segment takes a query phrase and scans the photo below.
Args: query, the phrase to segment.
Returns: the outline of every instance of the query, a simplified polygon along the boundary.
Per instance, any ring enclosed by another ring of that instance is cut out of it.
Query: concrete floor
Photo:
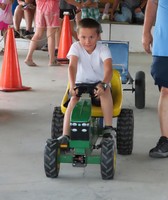
[[[130,92],[124,92],[124,98],[123,107],[134,109],[135,128],[134,133],[134,145],[133,154],[129,156],[117,155],[117,167],[114,180],[105,181],[101,179],[100,170],[99,165],[89,165],[85,168],[74,168],[69,164],[61,164],[59,176],[57,179],[46,178],[43,166],[43,154],[45,142],[50,136],[52,114],[54,107],[60,105],[61,100],[65,90],[67,81],[67,66],[55,67],[47,67],[48,57],[47,52],[36,51],[34,55],[34,61],[41,67],[31,68],[26,66],[23,61],[26,55],[27,51],[19,51],[19,61],[23,85],[33,87],[30,91],[6,93],[7,92],[0,92],[0,184],[0,199],[5,200],[53,200],[57,199],[64,200],[70,200],[75,199],[86,200],[167,200],[168,192],[167,188],[168,180],[167,165],[168,167],[168,159],[153,159],[148,156],[149,149],[155,145],[160,135],[156,108],[159,94],[156,86],[153,85],[153,81],[150,75],[150,71],[151,57],[144,54],[130,54],[129,71],[134,79],[135,73],[140,70],[145,71],[146,77],[146,108],[141,110],[136,109],[134,105],[134,95]],[[2,57],[0,57],[0,66],[2,66]]]

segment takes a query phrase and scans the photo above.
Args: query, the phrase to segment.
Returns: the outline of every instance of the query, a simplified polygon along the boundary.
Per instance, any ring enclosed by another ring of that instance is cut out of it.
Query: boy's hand
[[[100,97],[105,91],[102,84],[100,83],[98,83],[95,90],[94,91],[95,96],[96,96]]]
[[[76,96],[78,93],[78,89],[75,87],[73,87],[69,89],[69,92],[71,96]]]

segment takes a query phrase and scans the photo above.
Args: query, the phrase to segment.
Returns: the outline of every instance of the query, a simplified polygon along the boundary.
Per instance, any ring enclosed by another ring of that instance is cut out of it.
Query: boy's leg
[[[32,58],[34,50],[36,50],[37,46],[37,42],[41,39],[45,30],[45,28],[39,28],[37,27],[34,35],[32,39],[31,40],[27,56],[25,60],[25,63],[29,66],[36,66],[36,64],[34,63]]]
[[[70,133],[70,117],[73,110],[73,109],[78,101],[80,99],[77,97],[71,97],[71,99],[66,110],[64,118],[63,131],[63,135],[68,135],[69,137]]]
[[[105,124],[105,126],[112,126],[113,108],[113,102],[111,93],[110,88],[107,88],[104,93],[104,94],[100,96],[101,106],[104,118]]]

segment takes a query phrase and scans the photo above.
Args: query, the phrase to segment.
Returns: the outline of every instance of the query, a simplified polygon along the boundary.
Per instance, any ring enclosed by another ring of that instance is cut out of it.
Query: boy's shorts
[[[64,18],[64,14],[62,13],[66,12],[69,12],[69,19],[71,20],[75,20],[76,10],[74,9],[60,9],[60,19],[63,19]]]
[[[153,62],[151,68],[151,74],[155,82],[156,83],[154,84],[159,86],[159,88],[164,87],[168,88],[168,57],[160,56],[153,56]]]

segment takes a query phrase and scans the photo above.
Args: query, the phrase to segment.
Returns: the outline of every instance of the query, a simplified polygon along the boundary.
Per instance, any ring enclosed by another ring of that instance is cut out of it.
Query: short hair
[[[100,35],[101,29],[99,22],[98,22],[95,20],[91,18],[85,18],[81,20],[80,20],[77,27],[77,32],[79,32],[79,29],[82,28],[95,28],[98,35],[99,33]]]

